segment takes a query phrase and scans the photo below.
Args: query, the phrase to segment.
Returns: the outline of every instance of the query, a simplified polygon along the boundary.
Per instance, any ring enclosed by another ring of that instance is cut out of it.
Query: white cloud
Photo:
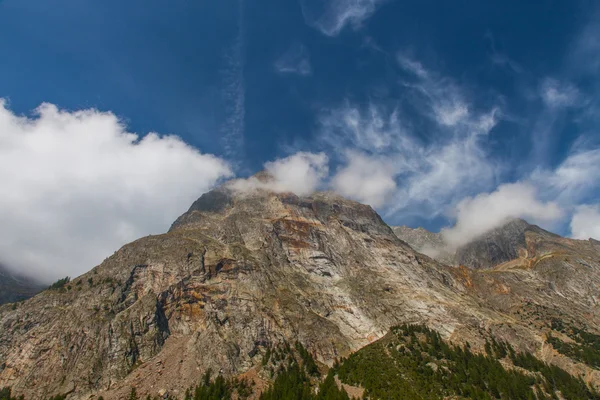
[[[400,111],[396,108],[391,109],[373,104],[363,108],[347,103],[342,106],[323,114],[320,120],[322,128],[320,137],[324,145],[337,155],[341,166],[338,170],[339,177],[333,179],[334,188],[342,194],[368,203],[379,208],[386,216],[395,218],[403,211],[430,216],[444,212],[446,208],[468,195],[492,188],[498,167],[483,148],[482,138],[497,124],[495,108],[488,113],[468,115],[451,133],[444,128],[444,134],[434,135],[431,141],[425,142],[419,139],[418,134],[403,125]],[[377,178],[374,185],[359,184],[354,191],[350,183],[346,185],[346,178],[355,177],[357,183],[366,180],[366,174],[373,174],[377,170]],[[369,168],[356,166],[369,164]],[[432,116],[424,109],[425,116]]]
[[[419,61],[414,60],[401,53],[397,53],[397,60],[401,67],[407,71],[412,73],[418,77],[424,79],[428,78],[429,74],[428,72]]]
[[[440,124],[448,126],[454,126],[467,117],[469,113],[467,106],[463,104],[457,103],[459,104],[441,105],[435,108],[436,119],[438,120]]]
[[[422,97],[413,99],[416,102],[424,102],[423,106],[430,110],[428,117],[439,124],[440,126],[452,128],[464,124],[469,124],[471,121],[469,108],[465,100],[465,96],[457,85],[452,81],[443,77],[439,77],[434,73],[429,71],[419,62],[402,53],[397,53],[397,60],[400,67],[417,78],[416,82],[410,83],[404,83],[406,88],[415,90]]]
[[[592,238],[600,240],[600,205],[582,205],[577,208],[572,218],[570,226],[571,230],[571,236],[576,239],[585,239]]]
[[[551,108],[557,108],[577,106],[581,99],[581,95],[578,89],[569,83],[561,82],[555,79],[547,78],[541,84],[540,92],[542,99],[546,105]]]
[[[254,176],[247,179],[240,179],[232,182],[232,187],[237,190],[242,191],[246,191],[259,189],[268,190],[276,192],[292,192],[301,196],[311,194],[321,186],[328,175],[328,157],[323,153],[317,153],[299,152],[288,157],[265,163],[265,170],[269,175],[266,177],[258,177]]]
[[[35,118],[15,116],[0,100],[0,181],[3,189],[0,198],[0,262],[16,270],[48,279],[69,275],[74,276],[90,269],[125,243],[144,235],[165,232],[173,220],[187,209],[192,201],[222,178],[232,175],[226,162],[214,156],[202,154],[174,136],[162,136],[152,133],[142,137],[128,132],[115,115],[92,110],[69,112],[45,103],[37,109]]]
[[[318,30],[325,35],[330,36],[336,36],[343,30],[345,26],[350,25],[357,30],[365,20],[375,13],[376,9],[386,0],[331,0],[327,1],[319,0],[301,0],[301,6],[305,21],[310,26]]]
[[[277,59],[274,65],[276,71],[285,74],[297,74],[303,76],[307,76],[312,73],[312,69],[310,61],[310,57],[307,49],[304,45],[296,43],[291,46],[286,52]]]
[[[581,201],[592,192],[598,189],[600,180],[600,171],[598,167],[600,164],[600,149],[575,149],[556,169],[552,170],[535,171],[532,175],[531,181],[544,192],[545,196],[554,198],[562,204],[571,206],[575,205]]]
[[[487,154],[482,148],[476,136],[466,136],[468,137],[453,140],[446,143],[426,149],[421,160],[422,167],[408,179],[408,195],[413,201],[428,202],[432,199],[438,199],[440,206],[444,203],[451,204],[464,196],[468,191],[485,189],[493,182],[497,168],[495,164],[487,158]]]
[[[360,153],[351,151],[346,154],[347,161],[346,165],[337,172],[332,180],[332,187],[340,194],[366,204],[376,207],[383,205],[396,189],[395,174],[394,165],[390,162],[379,158],[369,157]]]
[[[515,218],[521,218],[530,219],[530,222],[543,221],[554,221],[562,216],[562,211],[556,203],[540,201],[537,197],[536,188],[530,183],[517,183],[500,185],[493,193],[483,193],[473,197],[464,198],[456,207],[456,224],[452,228],[442,230],[443,238],[450,248],[454,249],[469,242],[482,234]]]

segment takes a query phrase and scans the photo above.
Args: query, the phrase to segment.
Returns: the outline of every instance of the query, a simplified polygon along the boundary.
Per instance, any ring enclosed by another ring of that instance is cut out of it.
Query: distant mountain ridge
[[[22,301],[31,297],[43,290],[46,286],[30,278],[16,274],[10,271],[5,267],[0,264],[0,304]]]
[[[528,248],[527,237],[528,232],[539,235],[557,238],[559,236],[529,223],[522,219],[512,219],[501,225],[486,232],[450,253],[441,233],[433,233],[421,228],[411,228],[404,226],[392,227],[395,234],[416,250],[449,265],[461,265],[479,269],[488,269],[500,264],[522,257],[526,257]]]

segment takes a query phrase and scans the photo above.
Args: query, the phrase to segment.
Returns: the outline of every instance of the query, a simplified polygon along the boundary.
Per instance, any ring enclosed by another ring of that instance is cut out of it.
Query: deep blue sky
[[[386,112],[397,107],[414,140],[424,149],[445,142],[444,133],[424,110],[431,94],[417,87],[411,72],[399,66],[398,55],[419,63],[437,77],[430,88],[441,101],[457,89],[474,116],[499,108],[495,127],[483,139],[484,158],[497,166],[489,182],[472,190],[460,189],[465,197],[492,191],[499,185],[529,178],[536,170],[557,168],[569,156],[574,142],[588,137],[587,149],[597,144],[597,118],[592,114],[598,75],[580,65],[596,61],[578,46],[599,17],[593,1],[507,0],[490,2],[424,0],[354,1],[374,9],[332,34],[314,24],[325,13],[341,13],[354,2],[339,1],[340,9],[327,11],[320,0],[281,1],[207,0],[168,1],[148,0],[0,0],[0,96],[9,99],[12,112],[26,115],[44,101],[69,110],[94,108],[115,113],[127,123],[128,130],[142,134],[153,132],[178,134],[187,143],[232,162],[239,177],[258,171],[265,162],[299,151],[328,151],[333,172],[343,160],[323,139],[323,115],[346,104],[364,111],[372,104]],[[388,221],[438,229],[453,218],[438,205],[453,205],[460,199],[456,193],[445,194],[449,197],[422,209],[416,201],[384,215]],[[560,88],[573,87],[583,105],[548,108],[539,93],[552,81]],[[277,67],[295,62],[284,56],[297,54],[311,66],[305,73],[284,71]],[[597,197],[595,192],[586,195],[585,203]],[[401,172],[396,177],[399,187],[404,184]]]

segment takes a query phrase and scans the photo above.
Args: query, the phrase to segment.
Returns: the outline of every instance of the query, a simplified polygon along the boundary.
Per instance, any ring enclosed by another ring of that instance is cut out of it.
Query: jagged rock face
[[[526,232],[533,232],[541,235],[556,236],[534,225],[530,225],[526,221],[519,219],[515,219],[497,228],[490,230],[473,241],[457,249],[455,257],[457,265],[464,265],[473,268],[490,268],[502,263],[516,259],[527,253]]]
[[[405,226],[394,226],[392,229],[396,236],[410,245],[414,249],[419,252],[427,255],[447,265],[454,265],[455,261],[454,254],[446,250],[446,245],[443,237],[441,233],[437,233],[431,232],[421,227],[416,228],[412,228]]]
[[[542,236],[528,236],[529,246],[536,249],[536,262],[490,272],[448,267],[418,253],[398,239],[372,208],[324,192],[307,197],[261,191],[239,194],[225,186],[202,196],[164,235],[146,237],[127,245],[88,273],[72,281],[63,291],[45,291],[13,310],[8,306],[0,307],[0,386],[12,386],[15,392],[33,398],[68,392],[73,399],[84,399],[101,394],[107,399],[124,397],[134,383],[142,396],[165,390],[176,393],[196,382],[207,368],[234,376],[259,363],[266,346],[299,340],[322,362],[328,363],[381,337],[393,325],[404,322],[426,323],[454,341],[469,341],[474,347],[483,345],[482,333],[488,330],[519,348],[542,352],[543,328],[534,324],[534,316],[515,312],[524,302],[549,306],[545,314],[572,312],[576,324],[586,319],[596,330],[598,310],[590,307],[598,297],[598,254],[591,242],[560,242],[561,247],[582,246],[586,255],[564,263],[540,254],[560,243],[546,245]],[[581,370],[591,381],[600,382],[594,371],[553,354],[545,358]],[[568,269],[569,279],[561,280]]]
[[[392,228],[393,232],[401,239],[408,243],[413,248],[418,251],[429,248],[436,248],[444,246],[444,242],[441,233],[434,233],[420,227],[414,229],[406,226],[396,226]]]
[[[24,300],[33,296],[43,290],[43,285],[33,279],[13,273],[0,264],[0,304],[16,302]]]

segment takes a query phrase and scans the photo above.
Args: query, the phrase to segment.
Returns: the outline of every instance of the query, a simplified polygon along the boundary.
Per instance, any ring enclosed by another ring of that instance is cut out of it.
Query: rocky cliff
[[[596,304],[600,285],[600,249],[595,244],[526,232],[526,243],[531,251],[513,264],[488,270],[449,267],[421,254],[399,239],[372,208],[326,192],[303,197],[266,191],[236,192],[229,183],[202,196],[165,234],[146,237],[124,246],[100,265],[59,289],[45,291],[14,309],[8,305],[0,307],[0,386],[11,386],[14,392],[31,398],[68,393],[71,399],[87,399],[101,394],[105,399],[123,398],[134,383],[140,395],[178,392],[196,382],[208,368],[226,375],[240,375],[258,364],[267,346],[298,340],[322,363],[327,364],[382,337],[390,326],[405,322],[424,323],[458,344],[469,340],[474,348],[481,348],[487,335],[510,341],[516,348],[536,353],[544,359],[581,374],[590,382],[600,383],[599,371],[555,351],[544,341],[553,317],[568,318],[569,323],[597,333],[600,321]]]

